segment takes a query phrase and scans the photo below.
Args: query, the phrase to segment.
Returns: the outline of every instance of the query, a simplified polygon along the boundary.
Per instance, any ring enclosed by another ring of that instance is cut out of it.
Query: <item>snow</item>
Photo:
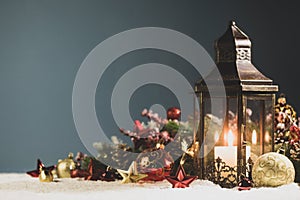
[[[300,200],[300,188],[298,184],[294,183],[275,188],[253,188],[249,191],[238,191],[237,188],[231,189],[225,189],[208,181],[202,180],[197,180],[192,183],[189,188],[171,188],[171,184],[166,181],[151,183],[137,183],[123,184],[119,181],[112,182],[92,181],[85,181],[81,179],[73,179],[69,178],[65,179],[58,179],[56,182],[46,183],[39,182],[38,178],[32,178],[25,174],[0,174],[0,199],[10,200],[11,199],[38,200],[42,199],[57,200],[64,199],[81,200],[85,199],[94,200],[124,199],[137,200],[149,200],[170,199],[174,200],[179,199],[183,200],[190,199],[207,199],[211,200],[216,199],[227,200],[256,199],[254,200],[265,199],[280,200],[284,199],[293,200]]]

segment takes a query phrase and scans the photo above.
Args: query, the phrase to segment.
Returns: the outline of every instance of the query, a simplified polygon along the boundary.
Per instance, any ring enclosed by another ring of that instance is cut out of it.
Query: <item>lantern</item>
[[[208,76],[196,83],[195,87],[195,91],[199,99],[200,109],[200,120],[199,129],[196,135],[197,141],[201,144],[198,158],[199,166],[199,177],[203,179],[207,179],[219,184],[223,187],[233,187],[237,185],[242,174],[248,176],[251,180],[251,169],[248,164],[255,161],[259,156],[267,152],[273,151],[273,133],[275,94],[278,90],[278,86],[273,84],[273,81],[261,73],[251,62],[251,42],[248,36],[238,28],[234,22],[230,22],[228,29],[215,43],[216,53],[216,66],[223,80],[226,95],[225,98],[220,98],[214,90],[218,91],[219,86],[214,84],[215,81],[214,70]],[[218,101],[221,108],[218,115],[212,115],[211,108],[213,99]]]

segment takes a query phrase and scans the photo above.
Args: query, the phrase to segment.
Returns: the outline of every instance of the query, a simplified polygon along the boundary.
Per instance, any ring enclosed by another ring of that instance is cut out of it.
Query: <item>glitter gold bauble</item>
[[[58,178],[71,178],[71,170],[75,169],[76,166],[75,163],[73,159],[73,153],[69,153],[68,158],[61,160],[59,160],[57,166],[56,171]]]
[[[293,165],[291,161],[285,156],[281,154],[273,152],[272,152],[261,155],[257,160],[256,160],[253,166],[252,173],[252,175],[253,181],[256,187],[275,187],[287,184],[294,182],[295,176],[295,170]]]

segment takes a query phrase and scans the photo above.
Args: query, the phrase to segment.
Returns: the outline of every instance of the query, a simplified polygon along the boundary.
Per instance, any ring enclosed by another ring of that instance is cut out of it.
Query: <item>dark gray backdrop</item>
[[[118,0],[86,0],[0,0],[0,138],[0,171],[12,172],[17,171],[25,171],[35,167],[36,158],[40,158],[47,164],[55,164],[58,158],[64,158],[69,151],[73,152],[82,151],[87,153],[76,132],[72,116],[72,87],[77,72],[83,60],[92,49],[103,40],[115,34],[128,29],[147,26],[163,27],[173,29],[188,35],[204,46],[212,57],[214,57],[213,41],[222,35],[226,29],[229,21],[233,19],[251,37],[253,45],[253,61],[258,69],[271,78],[280,86],[280,91],[286,93],[289,103],[300,109],[298,73],[299,63],[299,15],[295,1],[242,1],[218,1],[210,0],[206,1],[148,0]],[[100,110],[109,104],[105,100],[110,93],[110,81],[114,81],[120,74],[121,67],[151,62],[157,62],[164,63],[182,70],[188,64],[173,55],[163,52],[149,50],[123,56],[114,63],[104,78],[107,87],[98,92],[96,96],[98,115],[100,122],[106,124],[105,130],[112,135],[119,135],[111,121],[106,109]],[[145,107],[154,103],[160,103],[166,106],[176,104],[171,93],[164,88],[157,88],[166,94],[166,98],[159,98],[159,93],[151,93],[153,101],[138,90],[134,95],[133,102],[140,102],[145,98]],[[192,83],[200,77],[187,67],[183,72]],[[134,104],[130,106],[132,116],[137,118],[140,110],[144,105]],[[158,86],[149,86],[152,91]]]

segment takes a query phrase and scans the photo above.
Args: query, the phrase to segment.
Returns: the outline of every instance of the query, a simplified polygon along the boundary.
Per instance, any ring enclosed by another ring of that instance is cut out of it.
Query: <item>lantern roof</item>
[[[278,86],[273,84],[273,81],[260,72],[251,62],[251,42],[248,36],[238,27],[234,21],[231,21],[226,32],[218,39],[215,41],[216,57],[216,62],[217,68],[209,74],[206,78],[199,81],[196,85],[196,91],[205,88],[205,84],[213,85],[216,77],[216,71],[218,70],[223,80],[226,89],[234,89],[243,91],[256,92],[278,92]]]

